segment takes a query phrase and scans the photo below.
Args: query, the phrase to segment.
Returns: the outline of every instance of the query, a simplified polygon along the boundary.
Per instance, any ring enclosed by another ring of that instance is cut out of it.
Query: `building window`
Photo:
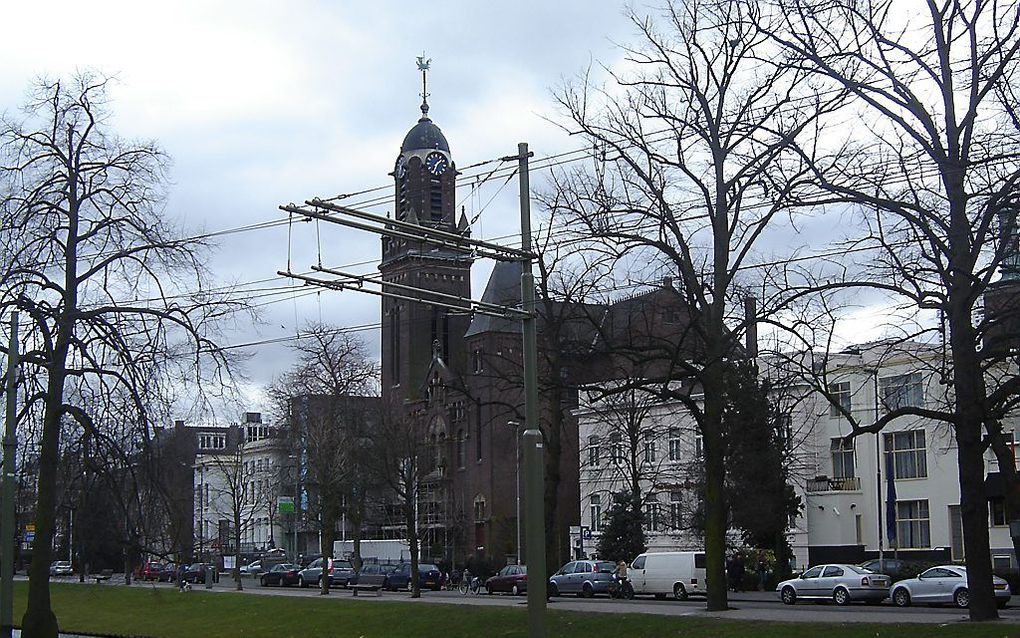
[[[1005,503],[1004,498],[997,498],[989,500],[989,505],[991,524],[993,526],[1007,526],[1009,520]]]
[[[475,522],[484,522],[486,517],[486,503],[484,497],[478,495],[474,501],[474,516]]]
[[[670,428],[668,431],[668,457],[670,461],[678,461],[682,460],[681,432],[679,428]]]
[[[466,464],[466,438],[463,428],[457,432],[456,451],[457,467],[463,469]]]
[[[901,548],[930,548],[930,528],[928,500],[915,500],[913,501],[900,501],[896,503],[897,523],[897,546]]]
[[[618,432],[613,432],[610,436],[610,456],[612,461],[617,462],[623,462],[624,456],[622,440],[622,435]]]
[[[590,466],[598,466],[600,463],[600,441],[598,435],[591,435],[588,439],[588,462]]]
[[[651,496],[650,501],[645,504],[644,512],[645,518],[645,528],[649,531],[658,531],[660,526],[660,506],[655,496]]]
[[[695,437],[695,459],[703,459],[703,437],[698,433]]]
[[[855,478],[855,463],[854,440],[846,441],[841,437],[831,438],[830,448],[832,459],[832,472],[833,478]]]
[[[481,349],[475,349],[472,354],[472,368],[474,374],[479,374],[484,371],[483,354]]]
[[[920,407],[924,406],[923,391],[920,372],[883,378],[878,381],[883,408],[888,412],[902,407]]]
[[[850,413],[852,408],[851,387],[850,382],[829,383],[829,393],[831,397],[829,409],[829,416],[832,418],[838,418],[843,417],[845,413]]]
[[[602,512],[601,495],[597,494],[592,494],[590,497],[590,511],[591,521],[590,526],[592,531],[596,532],[600,531],[601,527]]]
[[[654,432],[650,430],[646,430],[644,433],[644,446],[643,450],[644,462],[650,464],[656,462],[656,442],[654,436]]]
[[[482,461],[483,452],[482,437],[482,425],[479,419],[476,424],[476,457],[478,462]]]
[[[925,478],[927,476],[925,438],[925,430],[910,430],[912,431],[898,432],[884,435],[885,455],[892,455],[895,479]]]
[[[672,529],[683,529],[683,493],[678,491],[670,492],[669,513],[669,527]]]

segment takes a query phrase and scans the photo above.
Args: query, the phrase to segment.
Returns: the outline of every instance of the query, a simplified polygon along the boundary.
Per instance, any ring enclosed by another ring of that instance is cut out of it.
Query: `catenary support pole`
[[[14,549],[13,544],[15,536],[14,520],[16,431],[16,412],[18,357],[18,314],[14,311],[11,315],[11,329],[6,380],[6,411],[5,428],[2,445],[3,453],[2,476],[2,512],[0,518],[0,571],[0,638],[11,638],[13,623],[13,571]]]
[[[523,352],[525,396],[525,466],[525,508],[528,586],[528,612],[529,638],[545,638],[546,592],[544,490],[544,445],[538,419],[537,336],[537,319],[532,258],[523,259],[521,280],[523,309],[528,315],[523,320]],[[519,143],[518,148],[521,225],[521,250],[528,253],[532,251],[530,213],[529,151],[527,143]]]

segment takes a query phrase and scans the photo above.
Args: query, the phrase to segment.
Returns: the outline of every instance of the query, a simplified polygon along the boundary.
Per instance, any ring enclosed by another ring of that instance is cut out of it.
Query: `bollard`
[[[216,570],[214,566],[210,566],[206,571],[205,578],[205,589],[211,589],[215,580]]]

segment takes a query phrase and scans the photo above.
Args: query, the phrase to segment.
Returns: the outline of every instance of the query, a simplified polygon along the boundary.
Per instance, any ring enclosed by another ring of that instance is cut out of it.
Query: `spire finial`
[[[424,50],[422,56],[417,57],[417,66],[422,74],[423,89],[421,94],[423,101],[420,107],[424,118],[428,116],[429,106],[427,102],[429,95],[427,91],[427,73],[430,67],[431,59],[425,57],[425,53]]]

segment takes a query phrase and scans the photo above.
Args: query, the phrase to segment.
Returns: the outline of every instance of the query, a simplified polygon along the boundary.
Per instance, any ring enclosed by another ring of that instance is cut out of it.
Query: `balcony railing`
[[[807,492],[842,491],[860,491],[860,479],[857,477],[837,478],[817,477],[807,481]]]

